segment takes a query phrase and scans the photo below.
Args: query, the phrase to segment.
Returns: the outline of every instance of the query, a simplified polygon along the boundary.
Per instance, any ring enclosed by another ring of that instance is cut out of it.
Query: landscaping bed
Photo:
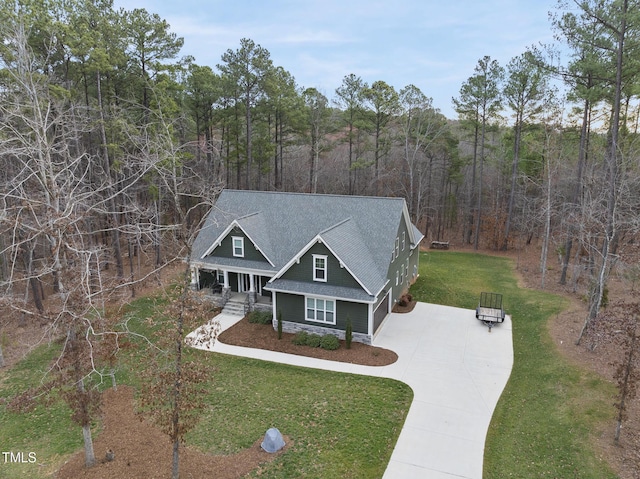
[[[351,342],[351,348],[347,350],[344,339],[340,341],[340,347],[335,350],[326,350],[319,347],[313,347],[302,345],[295,345],[292,341],[295,335],[290,333],[282,333],[282,339],[278,339],[277,331],[269,324],[250,323],[245,317],[230,328],[221,333],[218,339],[225,344],[268,350],[323,359],[370,366],[384,366],[394,363],[398,358],[397,354],[390,350],[355,342]]]
[[[99,463],[91,469],[84,468],[84,451],[79,451],[72,456],[57,473],[56,478],[63,479],[89,478],[93,479],[170,477],[167,472],[171,470],[172,446],[167,436],[154,426],[134,413],[133,388],[122,386],[115,390],[107,390],[103,395],[104,402],[102,410],[103,431],[94,438],[94,450]],[[180,477],[214,477],[218,479],[233,479],[242,477],[260,466],[274,460],[290,447],[290,439],[285,437],[286,447],[278,452],[271,455],[260,448],[261,436],[251,447],[231,455],[213,455],[203,453],[191,447],[184,447],[180,453]],[[112,461],[105,461],[106,450],[113,451],[114,457]]]

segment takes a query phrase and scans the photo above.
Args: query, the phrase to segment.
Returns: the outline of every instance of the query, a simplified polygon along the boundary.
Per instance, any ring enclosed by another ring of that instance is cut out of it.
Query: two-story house
[[[347,320],[352,322],[354,340],[370,344],[376,332],[396,302],[418,275],[419,245],[423,236],[410,221],[405,201],[400,198],[393,198],[224,190],[209,214],[193,246],[191,258],[193,288],[211,288],[219,292],[223,304],[232,295],[245,294],[250,309],[260,305],[269,305],[273,312],[275,328],[277,315],[282,314],[284,332],[307,330],[321,334],[332,333],[343,339]]]

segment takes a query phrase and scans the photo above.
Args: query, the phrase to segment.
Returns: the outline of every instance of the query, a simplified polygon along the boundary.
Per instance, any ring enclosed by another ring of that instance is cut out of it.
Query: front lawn
[[[467,253],[429,252],[421,255],[420,278],[411,290],[415,298],[424,301],[474,309],[482,290],[503,293],[506,312],[512,315],[515,362],[511,377],[494,413],[485,448],[484,478],[615,478],[612,472],[593,452],[593,433],[612,415],[613,388],[592,374],[569,365],[556,351],[547,332],[546,322],[566,306],[561,297],[518,287],[512,271],[513,263],[507,259]],[[187,444],[210,454],[230,454],[249,447],[270,427],[276,426],[293,441],[293,447],[261,471],[260,477],[371,478],[382,476],[411,403],[412,390],[398,381],[313,370],[199,351],[189,350],[188,357],[205,363],[211,372],[208,388],[207,407],[195,429],[187,436]],[[56,348],[42,347],[10,370],[0,370],[0,444],[2,451],[36,452],[38,464],[0,464],[0,478],[50,477],[58,465],[82,446],[81,430],[70,422],[68,408],[59,402],[40,406],[28,413],[7,412],[1,399],[39,381]],[[138,370],[145,365],[144,342],[133,341],[134,346],[126,352],[117,375],[121,383],[138,386]],[[127,315],[131,329],[153,337],[153,328],[145,318],[157,316],[154,298],[141,298],[130,306]]]
[[[506,312],[511,315],[513,324],[514,364],[511,376],[494,414],[486,442],[483,475],[484,479],[521,478],[563,478],[600,479],[616,477],[605,462],[596,457],[593,447],[594,435],[604,421],[612,417],[613,387],[587,371],[572,366],[559,355],[549,336],[546,322],[567,307],[563,297],[533,290],[519,288],[513,274],[513,263],[508,259],[470,253],[440,252],[421,253],[420,277],[411,290],[415,298],[422,301],[474,309],[482,291],[503,293]]]
[[[209,454],[232,454],[249,447],[262,437],[268,428],[276,427],[292,440],[293,446],[283,455],[261,469],[260,478],[298,477],[337,478],[368,478],[382,477],[412,400],[413,393],[407,385],[393,380],[336,373],[302,368],[187,349],[187,358],[203,362],[211,372],[208,384],[207,406],[195,428],[187,435],[187,444]],[[29,386],[38,384],[47,365],[58,349],[54,345],[42,347],[10,370],[0,370],[0,443],[2,451],[36,452],[37,464],[5,464],[0,460],[0,478],[49,477],[72,452],[82,448],[82,431],[70,421],[68,408],[60,401],[23,413],[8,412],[1,399]],[[139,387],[139,371],[145,367],[145,342],[134,339],[122,355],[117,376],[119,383]],[[158,316],[155,305],[159,301],[153,298],[141,298],[129,306],[126,316],[130,330],[153,337],[154,325],[146,319]]]

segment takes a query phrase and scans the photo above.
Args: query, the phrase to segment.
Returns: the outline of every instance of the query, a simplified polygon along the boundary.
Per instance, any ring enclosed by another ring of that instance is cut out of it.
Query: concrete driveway
[[[454,479],[481,479],[482,475],[485,438],[494,409],[508,379],[513,365],[511,317],[488,333],[488,328],[475,319],[475,311],[419,302],[411,313],[391,314],[384,322],[374,341],[374,345],[394,350],[399,356],[397,363],[382,367],[363,366],[227,345],[217,341],[212,350],[217,352],[321,369],[397,379],[409,385],[414,390],[414,398],[383,479]],[[217,319],[225,330],[241,318],[235,316],[219,315]]]
[[[384,368],[384,375],[407,383],[414,390],[414,399],[384,477],[389,479],[408,478],[450,479],[455,478],[481,479],[485,438],[494,409],[508,379],[513,365],[513,354],[510,316],[489,334],[488,328],[475,319],[475,311],[419,302],[410,314],[392,314],[386,321],[374,342],[378,346],[394,350],[399,354],[398,362]]]

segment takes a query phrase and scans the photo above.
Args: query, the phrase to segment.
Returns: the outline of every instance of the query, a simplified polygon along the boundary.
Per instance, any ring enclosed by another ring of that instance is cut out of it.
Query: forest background
[[[104,308],[114,296],[136,295],[136,285],[170,262],[185,259],[200,222],[223,188],[404,197],[411,219],[425,235],[426,242],[449,241],[475,249],[509,250],[539,240],[541,283],[552,260],[562,269],[559,281],[583,295],[590,308],[585,327],[608,301],[607,281],[612,273],[637,281],[640,275],[637,256],[624,254],[636,250],[640,225],[640,157],[638,139],[640,116],[640,6],[638,0],[593,0],[559,1],[550,18],[557,44],[532,46],[502,66],[488,55],[481,58],[452,101],[458,118],[445,118],[426,92],[411,84],[397,90],[381,79],[370,84],[348,71],[332,96],[297,84],[293,73],[273,64],[268,49],[245,37],[226,51],[217,65],[198,65],[194,58],[179,56],[183,43],[164,19],[144,9],[116,10],[110,0],[0,1],[0,263],[3,305],[27,318],[47,316],[47,321],[66,335],[68,342],[105,335]],[[67,372],[86,406],[91,401],[81,381],[98,372],[92,360],[79,359],[85,352],[72,348]],[[153,270],[142,269],[141,252],[152,255]],[[79,415],[79,422],[89,423],[90,410]],[[567,61],[559,62],[558,50],[569,52]],[[73,367],[82,362],[88,369]]]

